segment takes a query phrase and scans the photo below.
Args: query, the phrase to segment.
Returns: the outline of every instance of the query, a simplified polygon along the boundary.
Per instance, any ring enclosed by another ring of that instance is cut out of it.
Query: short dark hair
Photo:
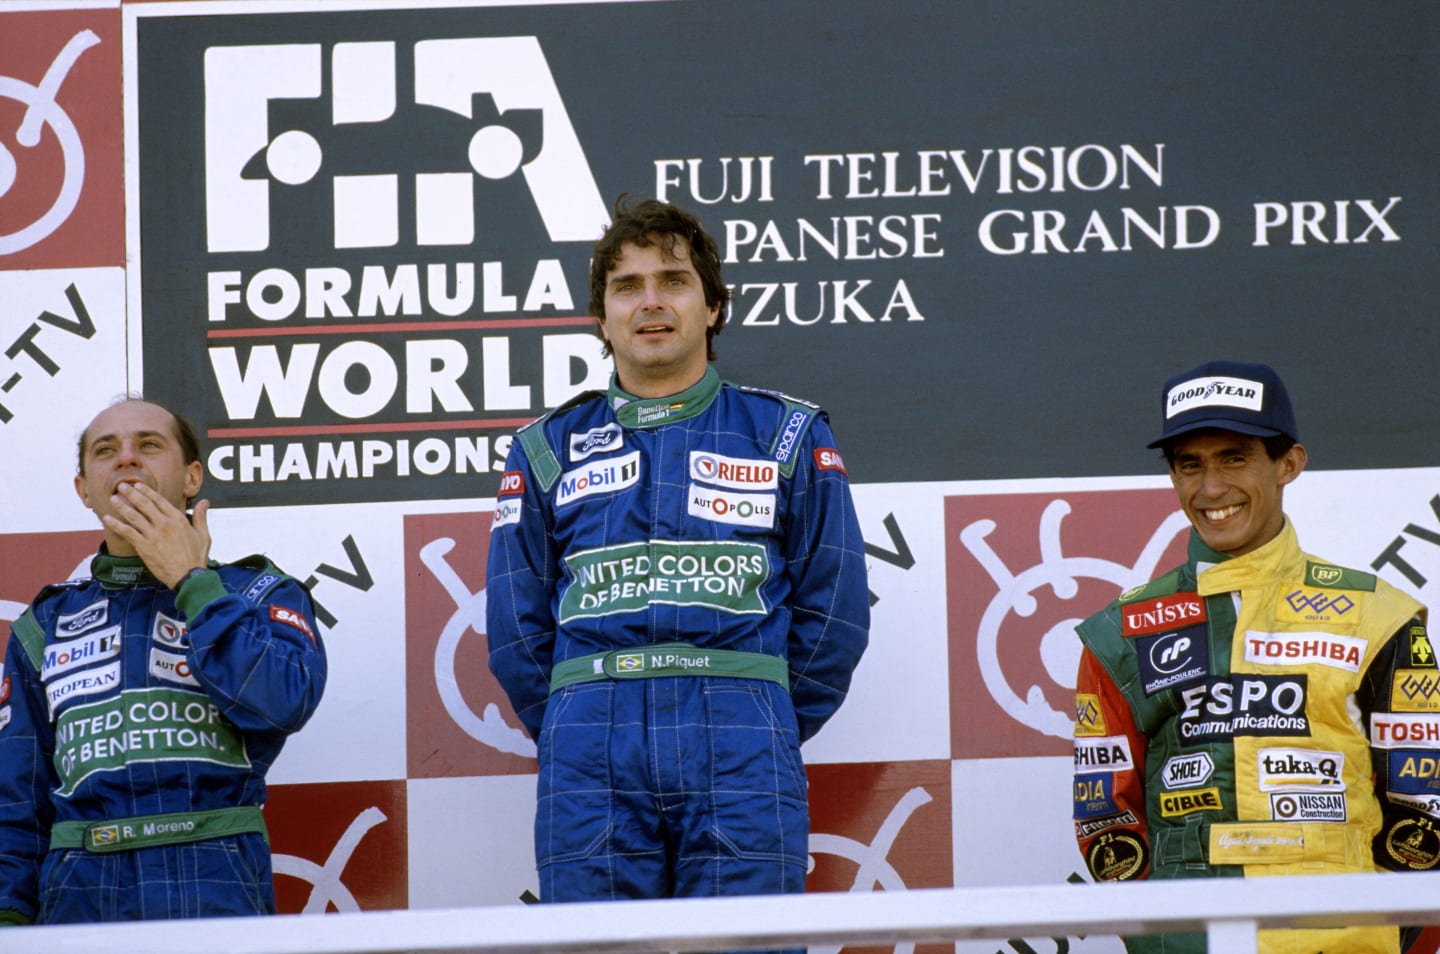
[[[107,408],[133,402],[149,404],[169,414],[173,423],[174,435],[181,450],[186,465],[200,460],[201,449],[197,431],[191,422],[181,414],[161,402],[145,398],[137,394],[132,394],[113,401]],[[89,424],[80,434],[77,444],[77,471],[81,476],[85,475],[85,454],[89,437]]]
[[[722,329],[731,295],[721,277],[721,260],[716,242],[705,230],[697,217],[673,204],[649,198],[631,202],[627,192],[616,198],[611,224],[594,245],[590,271],[590,308],[597,321],[597,330],[605,318],[604,299],[607,277],[614,267],[624,242],[643,248],[656,244],[666,254],[673,258],[676,240],[681,237],[688,242],[691,261],[701,281],[707,307],[718,308],[718,319],[706,332],[707,360],[715,360],[713,339]],[[609,356],[610,348],[607,340],[601,353]]]
[[[1287,434],[1275,434],[1258,438],[1261,442],[1270,460],[1277,461],[1299,442]],[[1179,440],[1196,436],[1235,433],[1221,428],[1200,428],[1168,440],[1160,446],[1168,468],[1173,469],[1175,461],[1175,445]]]

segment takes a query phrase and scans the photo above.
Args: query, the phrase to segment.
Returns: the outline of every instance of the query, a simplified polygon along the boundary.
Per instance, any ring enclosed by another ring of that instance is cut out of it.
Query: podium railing
[[[0,950],[74,954],[127,951],[172,954],[206,951],[216,954],[374,954],[417,951],[426,954],[572,954],[608,952],[716,951],[818,945],[1052,937],[1206,931],[1213,951],[1242,954],[1256,952],[1256,930],[1270,928],[1440,924],[1440,874],[1372,874],[1149,882],[1109,885],[1080,884],[812,894],[808,895],[412,910],[337,914],[0,929]]]

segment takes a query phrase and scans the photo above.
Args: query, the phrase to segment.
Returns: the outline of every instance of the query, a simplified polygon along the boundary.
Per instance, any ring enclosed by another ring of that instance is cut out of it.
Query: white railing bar
[[[2,929],[0,949],[55,954],[111,954],[118,950],[178,954],[202,950],[216,954],[574,954],[616,954],[620,952],[717,951],[790,946],[1105,935],[1203,931],[1226,940],[1221,950],[1242,954],[1254,952],[1256,929],[1440,923],[1440,874],[1362,874],[1140,882],[1120,885],[1049,885],[813,894],[808,895],[442,909]]]

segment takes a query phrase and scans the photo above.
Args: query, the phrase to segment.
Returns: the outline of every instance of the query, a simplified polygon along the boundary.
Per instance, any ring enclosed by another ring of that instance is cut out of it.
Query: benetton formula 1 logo
[[[394,41],[311,43],[210,47],[204,61],[207,246],[211,253],[259,251],[272,247],[272,203],[279,189],[327,180],[335,249],[390,248],[408,239],[420,246],[469,245],[476,239],[477,179],[499,180],[521,173],[552,241],[591,241],[609,216],[537,37],[511,36],[421,40],[406,48]],[[404,160],[419,143],[445,158],[422,172]]]

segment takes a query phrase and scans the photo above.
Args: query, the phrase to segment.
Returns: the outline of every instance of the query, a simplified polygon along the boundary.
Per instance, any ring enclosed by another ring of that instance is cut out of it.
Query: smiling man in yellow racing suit
[[[1129,592],[1077,628],[1084,646],[1077,680],[1074,788],[1075,835],[1092,877],[1100,881],[1433,869],[1440,860],[1440,781],[1433,767],[1440,749],[1440,704],[1436,664],[1419,603],[1369,573],[1344,568],[1303,552],[1282,507],[1283,490],[1307,463],[1284,384],[1269,366],[1216,361],[1171,378],[1164,391],[1165,432],[1149,446],[1163,448],[1182,508],[1192,524],[1186,563]],[[1260,932],[1261,950],[1271,954],[1393,954],[1402,948],[1396,927]],[[1205,952],[1204,934],[1127,937],[1128,952]]]

